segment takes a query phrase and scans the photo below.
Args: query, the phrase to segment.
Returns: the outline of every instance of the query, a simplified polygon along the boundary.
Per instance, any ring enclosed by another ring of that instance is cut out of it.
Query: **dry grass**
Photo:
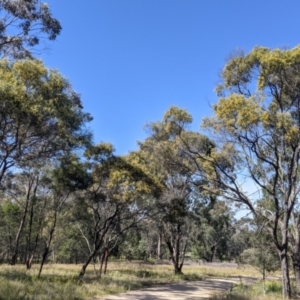
[[[83,280],[78,280],[78,275],[81,265],[45,265],[41,279],[37,279],[38,266],[33,266],[32,270],[26,271],[25,266],[17,266],[1,265],[0,270],[0,300],[42,300],[46,299],[61,300],[91,299],[95,297],[102,297],[106,295],[124,292],[130,290],[151,286],[151,285],[178,282],[188,280],[201,280],[202,278],[213,277],[246,276],[259,276],[257,272],[251,268],[240,269],[236,268],[205,266],[184,266],[184,275],[179,276],[174,275],[172,265],[159,265],[136,262],[109,262],[107,274],[100,279],[98,275],[94,273],[93,265],[89,267]]]
[[[258,281],[257,283],[250,286],[241,284],[234,287],[233,291],[229,293],[219,294],[211,298],[211,300],[268,300],[282,300],[282,286],[280,280],[266,281],[266,289],[264,294],[262,281]]]

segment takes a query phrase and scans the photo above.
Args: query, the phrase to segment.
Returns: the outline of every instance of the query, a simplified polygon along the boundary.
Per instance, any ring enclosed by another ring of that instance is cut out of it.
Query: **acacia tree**
[[[300,188],[299,174],[300,126],[300,46],[290,50],[271,50],[267,48],[256,47],[249,54],[236,56],[228,62],[222,73],[222,83],[216,88],[220,99],[214,107],[215,116],[204,120],[204,127],[213,129],[217,141],[218,149],[205,157],[192,149],[188,150],[198,159],[205,162],[205,168],[199,168],[211,183],[206,189],[220,191],[224,198],[246,206],[254,215],[264,218],[280,258],[284,298],[290,298],[291,294],[288,259],[288,247],[289,243],[288,234],[292,215],[299,196]],[[270,210],[256,201],[257,197],[246,192],[243,186],[245,178],[251,180],[268,199]],[[297,232],[298,228],[293,227]]]
[[[2,57],[23,58],[32,56],[33,48],[37,46],[43,38],[47,38],[54,41],[61,31],[61,26],[58,20],[52,17],[48,3],[42,3],[38,0],[0,0],[0,56]]]

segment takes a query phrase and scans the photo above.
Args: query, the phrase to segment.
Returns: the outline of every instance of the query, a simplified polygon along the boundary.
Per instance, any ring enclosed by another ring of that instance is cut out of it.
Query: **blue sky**
[[[299,16],[300,0],[118,0],[89,0],[85,1],[57,0],[47,0],[54,15],[62,23],[63,31],[55,42],[49,42],[50,50],[40,55],[47,66],[58,70],[71,81],[74,89],[81,94],[85,111],[90,112],[94,118],[93,122],[89,125],[93,132],[95,142],[105,141],[114,144],[118,154],[125,154],[136,149],[136,141],[145,139],[146,134],[143,128],[146,123],[161,120],[164,113],[172,104],[186,109],[193,115],[194,121],[191,129],[198,130],[201,118],[212,114],[211,105],[217,101],[214,88],[219,79],[218,75],[230,53],[238,48],[248,52],[255,46],[278,47],[294,47],[300,43],[300,20]]]

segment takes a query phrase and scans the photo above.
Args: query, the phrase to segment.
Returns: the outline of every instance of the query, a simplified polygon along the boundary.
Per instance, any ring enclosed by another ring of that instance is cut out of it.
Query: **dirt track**
[[[211,279],[200,281],[182,283],[160,286],[153,287],[141,290],[133,291],[121,294],[111,296],[101,299],[104,300],[156,300],[154,299],[161,300],[193,300],[208,299],[212,295],[218,293],[229,291],[234,283],[238,283],[240,279],[236,278],[231,279]],[[251,280],[249,277],[247,281]]]

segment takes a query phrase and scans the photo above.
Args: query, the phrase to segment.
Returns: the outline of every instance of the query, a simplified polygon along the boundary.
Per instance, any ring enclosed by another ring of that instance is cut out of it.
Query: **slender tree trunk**
[[[109,251],[107,247],[105,250],[105,254],[104,269],[104,274],[106,274],[107,270],[108,260],[110,252]]]
[[[27,209],[28,203],[26,200],[26,203],[22,218],[20,223],[19,227],[15,240],[15,245],[13,254],[11,260],[11,265],[15,265],[17,260],[19,244],[22,231],[23,231],[24,226],[27,213]]]
[[[57,212],[55,212],[54,219],[52,227],[50,231],[49,239],[45,247],[41,262],[39,271],[38,276],[39,279],[40,277],[42,272],[43,266],[47,258],[50,248],[51,244],[54,234],[56,226],[57,220]]]
[[[294,273],[295,274],[296,286],[297,295],[299,296],[300,294],[300,258],[299,256],[300,254],[298,250],[296,255],[293,252],[292,258]]]
[[[96,254],[97,252],[96,248],[89,256],[86,261],[82,266],[81,270],[79,274],[79,278],[82,278],[84,275],[86,271],[86,269]]]
[[[294,225],[294,227],[290,235],[290,238],[292,246],[291,248],[292,250],[292,261],[295,278],[296,284],[296,291],[298,296],[300,296],[300,239],[298,227]]]
[[[212,247],[211,245],[211,249],[210,262],[214,262],[215,260],[216,253],[217,247],[217,246],[215,243]]]
[[[266,292],[266,288],[265,284],[266,276],[266,269],[265,260],[263,263],[263,293],[265,296]]]
[[[104,237],[107,232],[109,228],[109,224],[108,226],[106,226],[108,222],[106,222],[105,226],[104,231],[101,236],[99,240],[94,241],[94,250],[91,252],[86,261],[82,266],[81,270],[79,274],[79,278],[81,278],[85,275],[86,269],[92,260],[97,254],[101,248],[101,245],[102,247]],[[99,236],[100,234],[100,232],[97,232],[99,233],[95,236]]]
[[[290,299],[291,297],[291,290],[289,274],[288,261],[288,259],[286,251],[282,251],[280,256],[281,264],[282,280],[283,289],[282,291],[284,300],[285,299]]]
[[[286,222],[283,222],[283,228],[281,228],[282,236],[282,245],[278,250],[281,265],[282,281],[282,291],[283,299],[290,299],[291,297],[291,289],[289,273],[288,256],[288,227],[287,216],[285,219]]]
[[[161,232],[159,232],[158,237],[157,253],[157,259],[160,260],[162,259],[161,242],[162,238]]]
[[[22,217],[17,234],[16,234],[14,251],[11,260],[11,265],[15,265],[17,260],[19,244],[20,240],[21,234],[23,230],[26,218],[27,215],[29,202],[31,189],[32,185],[32,182],[30,181],[29,187],[28,187],[26,195],[26,200],[24,209]]]
[[[100,264],[99,275],[101,279],[103,267],[105,258],[105,252],[104,250],[101,256],[101,262]]]
[[[32,230],[33,221],[34,209],[34,202],[32,199],[31,204],[30,212],[29,227],[28,238],[27,240],[28,246],[26,258],[26,267],[27,269],[31,269],[31,266],[33,258],[33,248],[31,244]]]
[[[39,218],[37,230],[37,235],[36,233],[34,245],[33,247],[30,247],[30,251],[27,256],[26,264],[26,268],[29,269],[31,269],[32,264],[34,256],[36,252],[38,245],[41,231],[44,219],[43,215],[47,204],[47,202],[45,199],[44,204],[42,210],[43,213]],[[33,214],[32,213],[31,218],[33,218]],[[31,234],[31,230],[30,228],[30,232]]]

